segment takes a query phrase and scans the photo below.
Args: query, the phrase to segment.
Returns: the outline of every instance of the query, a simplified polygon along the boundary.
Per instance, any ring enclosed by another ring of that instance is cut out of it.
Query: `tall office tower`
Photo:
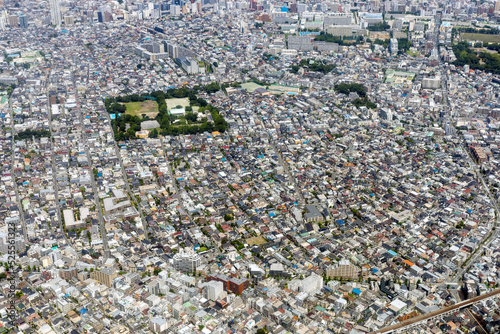
[[[51,19],[51,23],[56,26],[60,26],[62,21],[60,7],[60,0],[50,0],[50,7]]]
[[[103,23],[104,23],[104,17],[103,12],[99,11],[97,12],[98,22]]]
[[[102,23],[109,22],[113,20],[112,14],[112,10],[111,6],[107,5],[105,5],[100,7],[98,13],[97,11],[98,17],[98,22]]]
[[[23,15],[19,16],[19,23],[21,28],[24,29],[28,28],[28,17],[26,15]]]
[[[19,23],[19,19],[17,15],[10,15],[8,18],[8,20],[10,27],[18,27]]]

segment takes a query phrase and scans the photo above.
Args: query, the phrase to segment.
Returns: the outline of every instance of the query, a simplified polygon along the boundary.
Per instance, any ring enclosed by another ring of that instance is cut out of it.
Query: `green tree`
[[[149,137],[152,138],[157,138],[158,136],[158,132],[156,128],[154,129],[149,133]]]

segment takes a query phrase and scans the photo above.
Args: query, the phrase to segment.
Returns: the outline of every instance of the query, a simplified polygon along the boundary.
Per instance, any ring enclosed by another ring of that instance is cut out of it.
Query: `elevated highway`
[[[473,305],[496,297],[497,299],[500,294],[500,289],[496,289],[491,292],[458,303],[426,314],[415,317],[391,326],[386,327],[371,333],[372,334],[378,334],[403,333],[412,328],[421,325],[426,322],[430,321],[437,318],[452,314],[458,311],[463,310]]]

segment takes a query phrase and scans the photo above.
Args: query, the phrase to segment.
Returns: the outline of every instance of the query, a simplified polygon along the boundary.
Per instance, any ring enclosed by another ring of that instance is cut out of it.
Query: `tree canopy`
[[[291,71],[292,73],[296,73],[298,72],[300,68],[308,68],[309,71],[325,73],[325,74],[330,72],[335,68],[335,64],[326,64],[322,61],[316,60],[312,59],[303,59],[297,64],[299,65],[292,65],[291,67]]]
[[[485,52],[480,52],[478,53],[471,49],[466,42],[461,42],[452,46],[456,59],[453,63],[454,65],[459,66],[469,65],[471,69],[477,70],[476,69],[485,71],[491,73],[496,74],[500,74],[500,54],[493,54]]]
[[[366,89],[363,84],[353,83],[343,83],[339,84],[336,84],[334,88],[336,92],[341,93],[347,95],[352,92],[356,92],[359,96],[363,98],[366,97]]]

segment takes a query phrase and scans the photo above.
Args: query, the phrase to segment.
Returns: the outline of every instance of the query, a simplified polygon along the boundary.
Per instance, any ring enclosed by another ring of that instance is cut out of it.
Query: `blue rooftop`
[[[365,18],[382,18],[382,13],[366,13],[365,16]]]

